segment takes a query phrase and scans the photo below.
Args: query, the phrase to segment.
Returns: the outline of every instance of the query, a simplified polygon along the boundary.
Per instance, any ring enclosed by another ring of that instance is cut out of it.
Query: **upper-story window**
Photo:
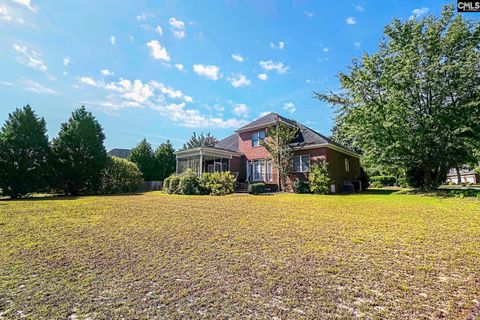
[[[299,155],[293,157],[293,171],[296,172],[306,172],[309,170],[310,166],[310,156],[308,155]]]
[[[348,158],[345,158],[345,171],[348,172],[350,171],[350,167],[349,160]]]
[[[262,141],[265,139],[265,130],[261,130],[263,131],[259,131],[252,133],[252,146],[255,147],[260,146]]]

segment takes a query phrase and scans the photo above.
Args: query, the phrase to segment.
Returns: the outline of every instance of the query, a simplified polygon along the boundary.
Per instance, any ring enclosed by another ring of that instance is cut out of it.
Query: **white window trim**
[[[252,170],[251,168],[252,174],[251,172],[253,182],[265,182],[266,174],[266,160],[264,159],[253,159],[255,160],[251,160]],[[260,179],[255,179],[255,163],[258,162],[259,162],[263,168],[263,176],[262,173],[262,169],[260,172]]]
[[[350,172],[350,163],[349,158],[345,158],[344,162],[344,166],[345,172]]]
[[[295,163],[294,165],[295,160],[293,159],[292,163],[293,169],[292,173],[305,173],[310,171],[308,170],[304,171],[302,170],[303,166],[302,157],[307,157],[308,155],[308,159],[309,169],[310,167],[311,159],[310,154],[304,154],[300,155],[294,155],[294,157],[292,158],[299,157],[300,157],[300,171],[296,171],[295,168]]]
[[[252,144],[251,142],[252,147],[257,148],[255,147],[260,147],[262,146],[260,141],[263,140],[265,139],[266,135],[266,131],[264,130],[260,130],[252,133]],[[260,137],[260,133],[263,132],[264,134],[264,135],[263,139],[261,138]],[[257,140],[254,140],[254,135],[257,135]],[[258,141],[258,145],[256,145],[255,146],[254,141]]]

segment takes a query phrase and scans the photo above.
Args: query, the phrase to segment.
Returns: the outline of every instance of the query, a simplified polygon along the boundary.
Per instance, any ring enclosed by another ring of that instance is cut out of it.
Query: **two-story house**
[[[294,179],[307,180],[310,165],[316,161],[327,161],[329,173],[333,180],[332,191],[339,192],[344,184],[358,181],[360,177],[360,166],[358,154],[303,125],[274,113],[270,113],[238,129],[231,135],[218,142],[213,148],[204,147],[178,151],[176,155],[177,162],[176,173],[180,174],[189,168],[198,173],[220,171],[230,171],[237,177],[237,181],[244,182],[265,182],[274,191],[278,183],[277,171],[272,164],[269,153],[261,143],[266,136],[266,131],[279,121],[289,125],[298,127],[298,134],[290,144],[295,150],[291,177],[287,181],[289,185]]]

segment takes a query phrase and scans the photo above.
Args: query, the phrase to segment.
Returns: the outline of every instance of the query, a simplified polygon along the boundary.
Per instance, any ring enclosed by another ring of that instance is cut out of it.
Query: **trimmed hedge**
[[[381,184],[381,186],[394,186],[397,182],[397,180],[395,176],[381,175],[377,175],[379,176],[374,176],[370,177],[370,182],[372,186]]]
[[[197,195],[207,194],[212,195],[226,195],[234,192],[235,180],[234,176],[229,172],[225,172],[203,173],[200,177],[191,170],[190,169],[179,175],[174,174],[168,177],[164,180],[164,191],[170,194]]]
[[[259,183],[252,183],[248,185],[248,193],[256,195],[266,193],[266,187],[265,183],[261,182],[257,182]]]

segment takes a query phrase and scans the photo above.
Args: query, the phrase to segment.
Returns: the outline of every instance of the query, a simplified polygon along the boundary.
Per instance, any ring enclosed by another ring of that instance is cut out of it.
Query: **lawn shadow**
[[[120,197],[131,196],[135,196],[142,195],[146,192],[138,192],[134,193],[118,194],[94,195],[84,195],[74,196],[58,194],[53,194],[41,196],[32,196],[13,199],[11,198],[0,198],[0,202],[21,201],[46,201],[50,200],[51,201],[76,200],[80,198],[96,196],[97,197],[115,197],[122,196]]]
[[[389,189],[368,189],[366,190],[361,192],[361,194],[379,195],[391,195],[391,194],[399,192],[401,190]]]

